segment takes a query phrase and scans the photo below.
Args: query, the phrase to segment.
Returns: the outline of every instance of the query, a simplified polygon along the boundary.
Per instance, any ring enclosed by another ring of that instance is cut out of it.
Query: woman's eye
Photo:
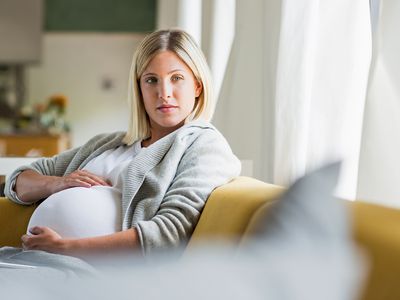
[[[153,83],[156,83],[157,81],[158,80],[154,77],[149,77],[145,79],[146,84],[147,83],[151,83],[149,84]]]
[[[176,75],[172,77],[172,80],[175,81],[183,80],[183,76],[177,75]]]

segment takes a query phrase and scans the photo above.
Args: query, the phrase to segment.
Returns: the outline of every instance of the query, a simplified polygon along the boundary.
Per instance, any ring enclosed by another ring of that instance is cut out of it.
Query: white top
[[[120,146],[114,149],[108,150],[90,161],[83,169],[102,177],[110,182],[113,186],[94,186],[90,188],[77,187],[63,190],[50,196],[43,202],[39,206],[34,212],[30,219],[28,229],[34,226],[47,226],[54,230],[63,237],[68,238],[79,238],[97,236],[110,234],[121,231],[122,214],[121,209],[121,193],[122,181],[118,176],[125,167],[134,159],[141,149],[141,142],[137,142],[130,146]]]

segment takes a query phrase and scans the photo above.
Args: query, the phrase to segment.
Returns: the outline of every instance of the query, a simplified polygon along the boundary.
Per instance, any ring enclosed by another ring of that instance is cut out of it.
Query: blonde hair
[[[128,129],[123,142],[129,145],[136,141],[150,137],[150,123],[144,105],[139,82],[142,75],[150,61],[159,53],[163,51],[172,51],[181,59],[185,62],[192,71],[196,80],[201,84],[202,90],[197,100],[194,108],[191,114],[186,118],[185,123],[195,120],[200,119],[207,121],[211,121],[215,108],[216,102],[214,98],[210,71],[204,55],[192,36],[183,30],[175,29],[156,31],[146,36],[134,53],[131,67],[129,75],[128,92],[128,103],[130,112]]]

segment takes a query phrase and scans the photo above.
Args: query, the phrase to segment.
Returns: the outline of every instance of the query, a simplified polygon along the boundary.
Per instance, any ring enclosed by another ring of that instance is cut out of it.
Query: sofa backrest
[[[247,232],[250,221],[257,211],[265,205],[274,201],[284,189],[275,185],[268,184],[250,177],[236,177],[233,181],[214,190],[210,196],[202,213],[199,221],[188,244],[186,251],[190,251],[194,247],[204,242],[208,243],[213,240],[230,245],[238,245],[245,236],[252,233]]]

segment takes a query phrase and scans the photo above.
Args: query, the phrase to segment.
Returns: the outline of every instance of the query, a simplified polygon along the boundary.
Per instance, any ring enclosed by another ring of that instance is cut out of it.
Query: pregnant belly
[[[29,222],[28,229],[34,226],[47,226],[54,230],[63,237],[68,238],[80,238],[111,234],[121,230],[121,194],[116,190],[110,187],[99,186],[95,186],[90,188],[72,188],[61,191],[52,195],[39,205],[31,217]]]

